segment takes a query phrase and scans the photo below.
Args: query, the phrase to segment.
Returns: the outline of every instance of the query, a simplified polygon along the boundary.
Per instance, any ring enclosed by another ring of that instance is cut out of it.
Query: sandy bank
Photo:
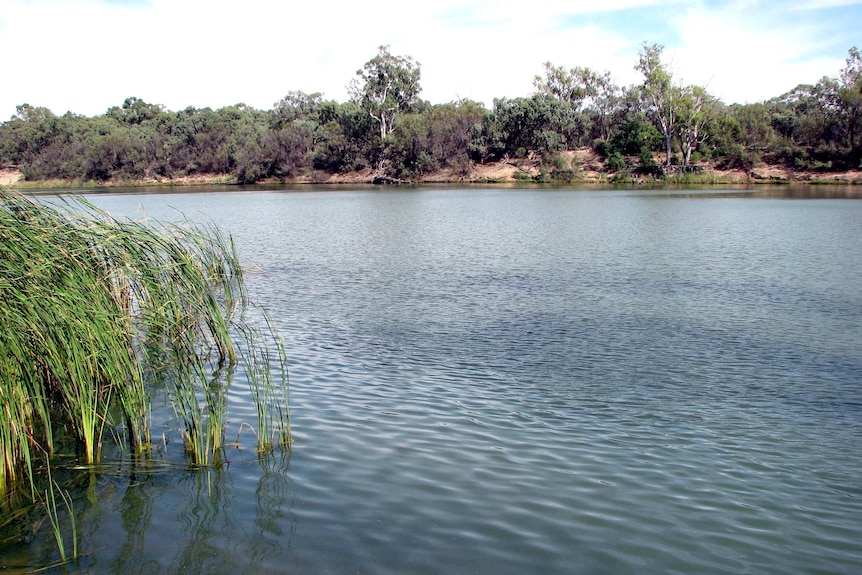
[[[739,170],[720,170],[709,164],[703,164],[700,174],[706,180],[715,180],[711,183],[745,184],[770,183],[825,183],[862,185],[862,171],[826,172],[794,171],[782,166],[758,165],[749,171]],[[425,175],[418,183],[499,183],[528,182],[541,174],[542,166],[537,158],[505,159],[494,163],[473,165],[466,171],[446,169]],[[615,174],[607,171],[602,158],[590,149],[561,152],[565,165],[570,166],[576,181],[586,183],[609,183]],[[285,183],[320,184],[369,184],[375,182],[375,173],[371,168],[354,172],[330,174],[322,172],[310,172]],[[165,185],[185,186],[235,183],[230,176],[211,174],[199,174],[175,178],[151,178],[136,182],[104,182],[104,186]],[[11,186],[24,181],[19,170],[12,168],[1,168],[0,173],[0,185]],[[29,182],[21,186],[27,188],[51,187],[58,182]],[[632,183],[652,183],[650,177],[643,178],[636,176]],[[71,181],[62,187],[81,187]]]

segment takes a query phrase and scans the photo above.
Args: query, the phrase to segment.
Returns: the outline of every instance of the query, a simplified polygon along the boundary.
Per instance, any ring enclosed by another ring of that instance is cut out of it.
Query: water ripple
[[[306,192],[205,197],[209,213],[232,228],[240,248],[263,270],[248,277],[250,289],[273,313],[290,355],[293,452],[283,472],[266,471],[242,448],[208,500],[194,484],[162,485],[165,506],[153,506],[153,523],[170,535],[153,537],[178,564],[226,572],[248,561],[258,572],[339,573],[721,573],[858,572],[862,561],[862,357],[862,257],[858,249],[862,203],[849,201],[810,202],[674,195],[523,190],[416,190],[387,193]],[[242,384],[232,387],[233,422],[254,416]],[[158,563],[162,555],[148,547],[139,557]],[[194,549],[216,559],[192,561]]]

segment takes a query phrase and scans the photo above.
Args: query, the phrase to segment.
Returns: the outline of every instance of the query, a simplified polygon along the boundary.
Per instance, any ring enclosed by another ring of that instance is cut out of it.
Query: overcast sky
[[[347,85],[361,66],[376,54],[378,45],[390,45],[393,54],[413,57],[422,66],[421,97],[435,104],[468,97],[491,106],[493,98],[529,96],[544,62],[610,71],[617,84],[625,86],[640,80],[633,68],[643,42],[664,44],[664,60],[681,83],[704,85],[727,104],[760,101],[777,96],[802,83],[814,83],[824,76],[837,76],[852,46],[862,47],[862,0],[669,0],[490,0],[413,2],[397,0],[0,0],[0,122],[9,119],[21,103],[47,107],[57,114],[99,115],[131,95],[176,111],[190,106],[215,108],[240,103],[267,110],[289,91],[322,92],[325,98],[347,101]]]

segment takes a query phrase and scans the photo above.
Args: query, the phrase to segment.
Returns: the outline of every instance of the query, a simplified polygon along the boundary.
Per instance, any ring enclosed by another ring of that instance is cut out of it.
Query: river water
[[[116,215],[212,221],[234,235],[254,298],[272,314],[289,354],[293,448],[259,460],[247,431],[227,454],[230,466],[196,473],[183,469],[176,429],[165,432],[165,448],[177,464],[143,471],[122,464],[95,477],[76,499],[82,559],[68,570],[98,573],[494,574],[787,573],[862,573],[862,201],[787,192],[452,188],[334,190],[316,188],[180,193],[99,193],[89,198]],[[44,565],[57,551],[49,535],[0,555],[0,563]],[[255,416],[247,391],[233,387],[228,439]]]

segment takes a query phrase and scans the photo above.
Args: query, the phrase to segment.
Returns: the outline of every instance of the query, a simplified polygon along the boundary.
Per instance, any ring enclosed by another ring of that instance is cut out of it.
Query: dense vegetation
[[[264,318],[256,328],[244,314],[249,304],[234,244],[216,229],[179,224],[157,225],[116,219],[80,200],[62,209],[0,188],[0,544],[23,538],[21,517],[32,507],[44,507],[55,523],[58,494],[72,511],[68,496],[50,479],[57,461],[74,461],[78,470],[96,472],[105,442],[118,446],[113,450],[143,465],[156,459],[159,449],[151,440],[150,417],[155,394],[168,398],[177,419],[190,466],[220,466],[225,442],[228,385],[233,377],[246,379],[258,413],[256,433],[258,450],[267,451],[290,441],[285,355],[280,340]],[[55,524],[61,554],[65,557],[62,539]]]
[[[862,56],[857,48],[850,49],[845,68],[834,77],[825,77],[814,85],[803,85],[765,102],[728,105],[711,96],[704,87],[679,85],[661,59],[663,46],[644,44],[635,68],[643,74],[643,82],[625,88],[613,83],[610,73],[545,64],[543,72],[535,77],[536,92],[530,97],[494,99],[492,110],[469,99],[434,105],[420,99],[420,67],[412,58],[393,55],[385,46],[357,74],[350,86],[350,102],[327,100],[319,93],[290,92],[270,110],[258,110],[242,104],[217,109],[189,107],[176,113],[132,97],[98,117],[57,116],[48,109],[22,104],[10,120],[0,125],[0,165],[18,166],[27,180],[136,180],[204,174],[224,175],[246,184],[269,178],[289,180],[305,175],[322,181],[330,174],[367,168],[380,177],[412,180],[445,167],[456,177],[467,174],[473,164],[530,155],[542,159],[549,177],[572,178],[579,168],[560,161],[560,150],[591,147],[601,154],[609,171],[630,169],[660,173],[710,160],[716,167],[749,169],[760,160],[801,170],[842,170],[859,168],[862,161]]]

